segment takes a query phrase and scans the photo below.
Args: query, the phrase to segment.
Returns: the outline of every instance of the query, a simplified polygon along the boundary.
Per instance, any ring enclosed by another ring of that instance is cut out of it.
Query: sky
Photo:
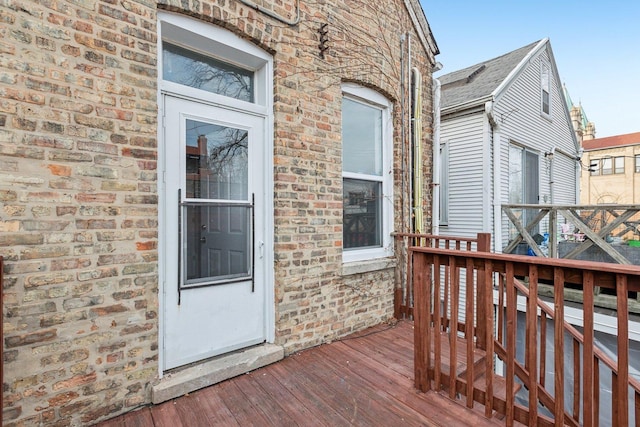
[[[435,59],[445,67],[436,76],[452,72],[501,55],[544,38],[549,37],[561,80],[566,86],[574,104],[581,103],[588,118],[596,126],[596,138],[640,132],[640,0],[579,1],[573,0],[484,0],[420,0],[440,52]]]

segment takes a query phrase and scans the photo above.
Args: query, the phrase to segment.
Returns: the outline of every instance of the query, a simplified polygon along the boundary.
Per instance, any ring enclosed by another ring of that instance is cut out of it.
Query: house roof
[[[640,144],[640,132],[618,135],[608,137],[598,138],[590,140],[584,140],[582,144],[585,151],[589,151],[610,148],[632,145]]]
[[[448,74],[443,75],[438,78],[441,84],[441,107],[444,109],[458,105],[469,104],[476,100],[480,101],[494,93],[531,51],[539,45],[540,40],[503,55]]]

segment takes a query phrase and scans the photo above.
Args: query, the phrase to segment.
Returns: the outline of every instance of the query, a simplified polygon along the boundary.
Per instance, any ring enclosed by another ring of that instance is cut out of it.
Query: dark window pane
[[[344,206],[343,217],[343,246],[345,249],[354,248],[381,247],[381,183],[361,180],[349,179],[343,179],[343,202]]]
[[[183,253],[186,273],[186,285],[196,285],[251,276],[250,265],[251,261],[249,248],[251,243],[251,208],[247,206],[217,206],[213,204],[209,206],[184,206],[185,218],[185,229],[186,249]]]

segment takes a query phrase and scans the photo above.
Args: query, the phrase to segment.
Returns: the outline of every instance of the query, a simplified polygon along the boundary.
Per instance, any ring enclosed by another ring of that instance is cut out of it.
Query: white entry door
[[[212,105],[165,95],[164,150],[165,167],[164,174],[165,249],[164,318],[164,370],[169,369],[263,342],[266,338],[266,325],[264,245],[265,233],[264,213],[265,205],[264,156],[265,118]]]

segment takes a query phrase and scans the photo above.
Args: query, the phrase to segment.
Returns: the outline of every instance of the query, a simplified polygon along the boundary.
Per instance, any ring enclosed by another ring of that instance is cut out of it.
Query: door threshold
[[[267,343],[220,356],[165,374],[161,380],[152,387],[151,398],[153,404],[158,404],[194,391],[254,370],[278,361],[284,359],[284,350],[281,346]]]

